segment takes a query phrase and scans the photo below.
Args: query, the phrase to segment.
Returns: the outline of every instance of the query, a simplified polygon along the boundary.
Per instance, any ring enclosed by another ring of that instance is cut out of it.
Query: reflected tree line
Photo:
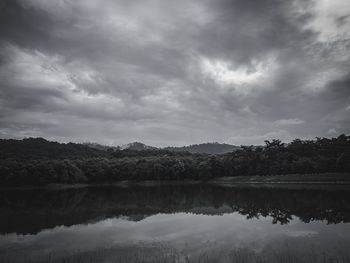
[[[197,214],[214,215],[220,215],[227,213],[237,212],[248,219],[264,217],[270,217],[273,224],[288,224],[294,215],[304,222],[320,220],[330,223],[350,222],[350,198],[349,191],[343,190],[332,191],[326,190],[300,190],[261,188],[234,188],[222,187],[209,184],[195,184],[193,185],[167,185],[147,187],[140,186],[126,187],[95,187],[59,190],[6,190],[0,191],[0,233],[7,233],[15,232],[24,234],[29,233],[36,233],[43,229],[63,225],[67,226],[98,221],[105,218],[122,217],[135,221],[141,220],[148,216],[160,213],[188,212]]]
[[[0,181],[2,185],[43,185],[53,183],[63,183],[67,184],[80,183],[105,183],[123,180],[206,180],[226,176],[263,175],[272,175],[338,172],[350,172],[350,136],[342,135],[336,138],[317,138],[313,140],[303,140],[297,139],[287,144],[279,140],[265,141],[265,146],[242,146],[237,150],[230,153],[217,155],[203,154],[192,154],[188,152],[176,152],[164,149],[153,149],[137,151],[129,150],[122,150],[118,148],[109,148],[105,150],[91,148],[85,145],[71,143],[65,144],[47,141],[43,139],[5,140],[0,140]]]

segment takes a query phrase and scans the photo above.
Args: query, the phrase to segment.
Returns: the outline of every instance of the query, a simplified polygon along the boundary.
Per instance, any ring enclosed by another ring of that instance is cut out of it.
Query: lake
[[[242,262],[350,262],[350,191],[347,187],[327,186],[319,186],[302,189],[298,187],[281,188],[242,186],[222,186],[210,184],[182,184],[178,185],[122,186],[49,189],[0,190],[0,262]]]

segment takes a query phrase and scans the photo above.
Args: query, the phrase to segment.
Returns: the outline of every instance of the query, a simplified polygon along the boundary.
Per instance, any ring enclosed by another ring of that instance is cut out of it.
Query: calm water
[[[162,186],[105,187],[57,190],[0,190],[0,262],[350,262],[350,191],[332,188],[327,190],[277,189],[247,187],[243,188],[208,185],[170,185]]]

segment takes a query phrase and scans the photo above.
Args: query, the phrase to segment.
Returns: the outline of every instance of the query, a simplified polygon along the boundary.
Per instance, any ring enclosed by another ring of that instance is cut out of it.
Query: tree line
[[[22,140],[0,140],[0,185],[43,185],[53,183],[71,184],[76,183],[109,183],[124,180],[207,180],[227,176],[272,175],[338,172],[350,172],[350,136],[341,135],[336,138],[317,138],[313,140],[304,140],[296,139],[290,143],[284,143],[279,140],[266,141],[264,146],[242,146],[237,150],[230,153],[214,155],[204,154],[192,154],[188,152],[177,152],[161,149],[149,149],[140,151],[115,149],[99,150],[84,145],[71,143],[65,144],[47,141],[41,138],[35,139],[31,138]]]

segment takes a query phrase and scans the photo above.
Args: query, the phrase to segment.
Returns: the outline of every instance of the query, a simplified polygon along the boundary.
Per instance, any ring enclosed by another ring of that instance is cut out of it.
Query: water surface
[[[328,190],[312,189],[284,189],[245,187],[230,187],[196,184],[191,185],[134,186],[126,187],[104,187],[52,190],[45,189],[19,190],[0,190],[0,262],[214,262],[350,262],[350,190],[340,190],[331,186]]]

